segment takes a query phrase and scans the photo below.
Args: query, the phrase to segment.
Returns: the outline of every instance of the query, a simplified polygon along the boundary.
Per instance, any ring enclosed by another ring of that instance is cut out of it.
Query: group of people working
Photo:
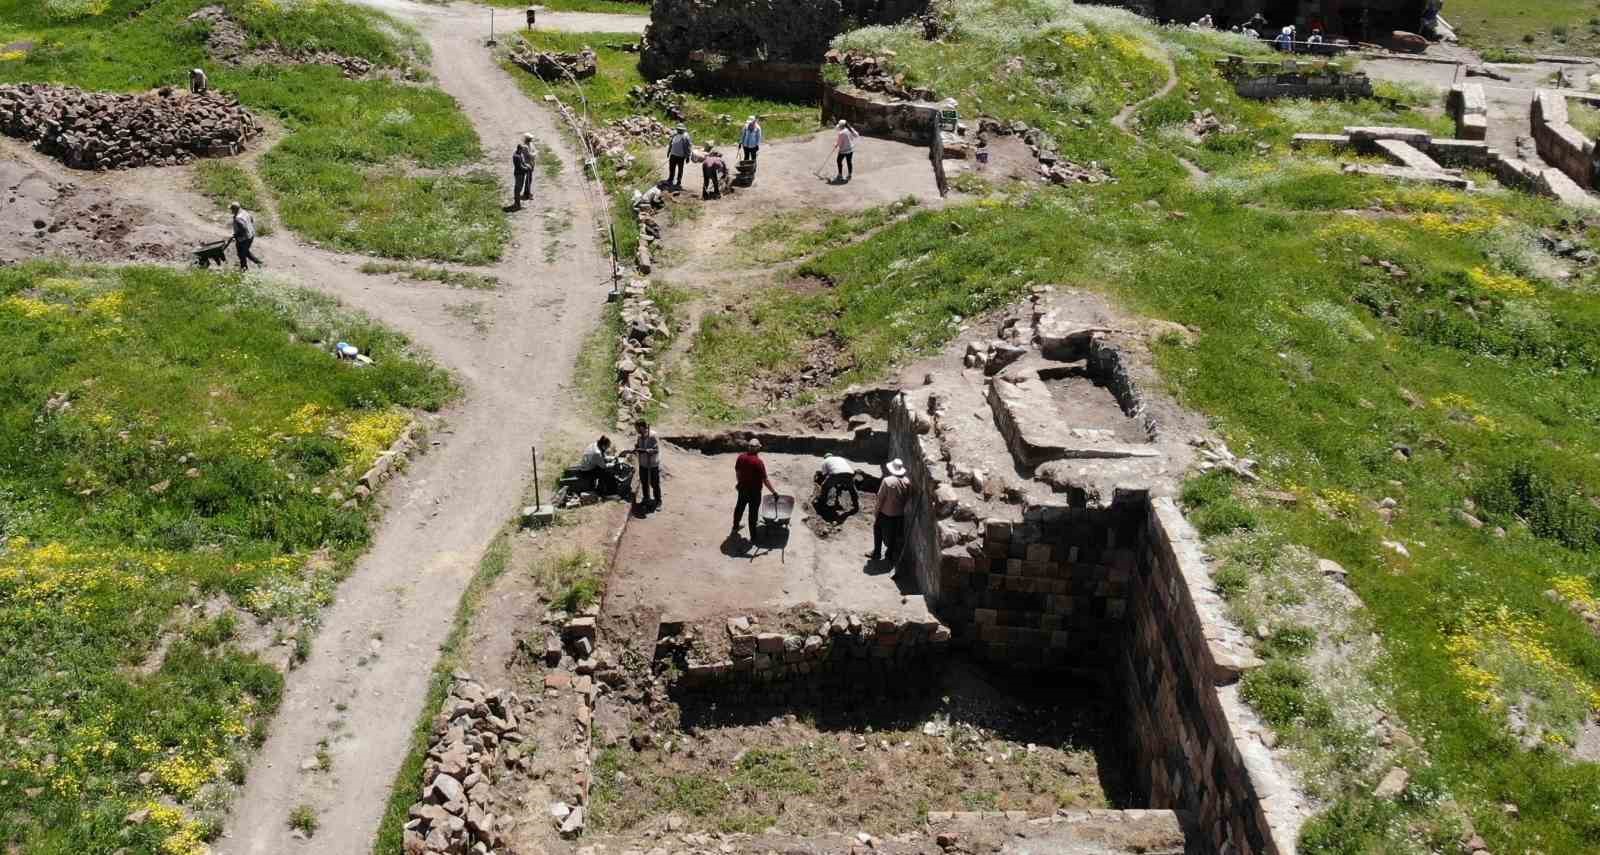
[[[664,188],[681,192],[684,172],[687,164],[695,158],[693,139],[686,126],[680,123],[675,127],[667,146],[668,170]],[[700,157],[702,168],[702,198],[719,197],[729,176],[726,161],[714,142],[707,142]],[[835,183],[847,183],[853,176],[853,157],[856,141],[861,135],[847,120],[838,120],[835,130],[836,175]],[[746,162],[756,162],[764,139],[764,132],[757,116],[751,115],[741,130],[738,144],[742,160]]]

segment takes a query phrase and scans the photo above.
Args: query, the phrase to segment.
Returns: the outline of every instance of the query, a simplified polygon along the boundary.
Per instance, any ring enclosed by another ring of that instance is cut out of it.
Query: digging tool
[[[821,180],[828,180],[825,174],[825,170],[829,157],[830,159],[837,148],[837,143],[825,156],[823,160],[813,174]]]

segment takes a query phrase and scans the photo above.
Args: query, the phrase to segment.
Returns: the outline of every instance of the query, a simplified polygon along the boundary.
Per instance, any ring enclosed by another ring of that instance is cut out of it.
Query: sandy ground
[[[658,610],[663,620],[696,620],[746,609],[780,609],[807,603],[892,615],[927,615],[920,596],[902,591],[882,564],[870,564],[872,501],[863,495],[863,510],[820,539],[802,517],[816,512],[809,505],[818,458],[764,453],[770,478],[781,494],[796,496],[795,514],[785,536],[783,529],[766,526],[752,547],[746,527],[740,536],[730,535],[734,502],[733,455],[709,455],[669,448],[663,454],[663,507],[645,518],[633,520],[623,538],[605,602],[605,616],[645,609]],[[878,467],[857,461],[858,469],[879,475]]]

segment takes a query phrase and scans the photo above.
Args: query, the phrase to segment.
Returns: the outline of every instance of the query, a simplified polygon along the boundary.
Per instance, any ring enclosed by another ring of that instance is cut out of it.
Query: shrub
[[[1299,666],[1283,660],[1275,660],[1262,667],[1247,673],[1241,682],[1241,696],[1274,727],[1283,728],[1293,725],[1324,726],[1332,722],[1332,710],[1328,703],[1312,685],[1309,672]]]

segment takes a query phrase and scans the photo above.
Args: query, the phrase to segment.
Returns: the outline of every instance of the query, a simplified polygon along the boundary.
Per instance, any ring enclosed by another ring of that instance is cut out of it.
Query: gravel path
[[[574,164],[581,162],[548,109],[526,98],[483,47],[487,9],[462,5],[443,7],[380,0],[370,3],[419,24],[432,46],[438,84],[459,101],[481,136],[492,164],[505,164],[521,133],[530,132],[562,153],[569,167],[556,179],[537,178],[535,203],[514,217],[513,245],[492,272],[505,283],[495,292],[467,292],[364,275],[355,270],[362,259],[309,248],[283,233],[261,243],[272,267],[406,332],[464,381],[468,394],[447,413],[442,445],[419,459],[385,490],[387,508],[373,542],[326,612],[309,661],[288,675],[285,697],[267,742],[253,764],[217,852],[232,855],[290,852],[346,855],[368,852],[425,696],[432,667],[452,624],[457,602],[486,547],[526,489],[529,445],[579,441],[585,425],[565,389],[581,341],[597,322],[608,285],[609,267],[589,229],[605,200],[589,191]],[[643,17],[549,14],[540,24],[574,29],[643,30]],[[545,261],[543,209],[547,205],[573,221],[556,261]],[[317,810],[320,828],[309,841],[293,840],[286,819],[301,803]],[[467,302],[483,303],[487,330],[461,323],[445,309]],[[332,762],[328,772],[301,769],[325,739]]]

